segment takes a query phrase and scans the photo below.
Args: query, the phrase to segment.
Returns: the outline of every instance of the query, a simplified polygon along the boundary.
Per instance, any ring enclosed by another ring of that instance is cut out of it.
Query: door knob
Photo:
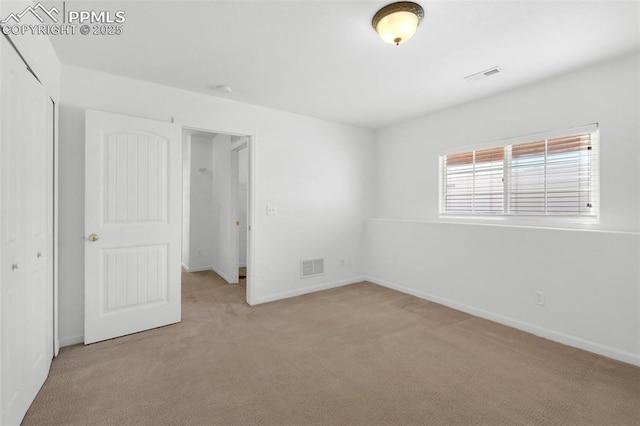
[[[98,240],[99,238],[100,237],[96,234],[92,234],[90,235],[89,235],[88,239],[90,240],[88,241],[94,242]]]
[[[240,225],[240,221],[236,221],[235,225],[236,223],[236,226],[238,226]]]

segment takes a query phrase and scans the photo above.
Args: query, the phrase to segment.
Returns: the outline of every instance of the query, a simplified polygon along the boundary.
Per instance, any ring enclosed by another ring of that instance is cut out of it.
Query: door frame
[[[231,186],[231,198],[230,207],[231,213],[230,217],[237,221],[238,215],[238,200],[239,178],[239,152],[244,149],[249,149],[247,136],[231,144],[231,166],[230,164],[231,178],[230,182]],[[237,223],[232,224],[232,232],[231,247],[233,263],[236,265],[232,278],[233,282],[239,283],[239,234],[240,230]],[[249,235],[249,230],[247,226],[247,240]],[[248,202],[247,204],[247,220],[248,218]],[[247,260],[247,271],[248,269],[248,258]]]
[[[246,137],[246,141],[238,146],[232,144],[231,149],[232,156],[237,156],[240,147],[245,145],[248,150],[248,175],[247,196],[248,200],[247,211],[248,232],[247,243],[247,259],[246,298],[246,303],[250,305],[254,305],[255,281],[255,229],[255,168],[256,134],[252,131],[244,131],[240,129],[214,128],[205,125],[191,124],[183,120],[182,125],[182,131],[187,130],[223,134]],[[232,172],[231,188],[232,192],[232,201],[238,196],[234,192],[234,181]],[[233,255],[236,259],[236,265],[238,256],[237,243],[237,238],[234,238],[236,249]],[[237,210],[237,206],[232,202],[230,208],[232,213]],[[237,227],[233,222],[228,225],[233,226],[235,234]],[[232,158],[232,169],[234,163]],[[237,185],[237,175],[235,181]]]

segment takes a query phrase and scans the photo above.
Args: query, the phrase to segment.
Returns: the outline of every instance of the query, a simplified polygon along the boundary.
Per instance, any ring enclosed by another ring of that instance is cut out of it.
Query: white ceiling
[[[371,28],[371,18],[380,7],[392,1],[220,1],[200,2],[184,1],[66,2],[66,10],[125,10],[127,19],[121,36],[50,36],[61,62],[257,105],[375,129],[635,51],[640,49],[640,3],[636,1],[440,1],[418,0],[425,10],[425,18],[414,37],[404,45],[396,46],[384,43]],[[506,72],[472,83],[464,81],[464,77],[497,65]],[[209,87],[222,84],[233,87],[231,95],[212,91]]]

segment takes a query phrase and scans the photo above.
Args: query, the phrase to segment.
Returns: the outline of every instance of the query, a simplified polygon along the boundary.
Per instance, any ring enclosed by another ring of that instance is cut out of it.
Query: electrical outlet
[[[541,306],[545,306],[545,293],[542,291],[536,291],[535,296],[536,294],[536,304]]]
[[[340,259],[340,267],[351,267],[351,259],[349,258],[345,258],[347,259]]]
[[[277,206],[271,205],[267,205],[267,209],[266,207],[267,213],[265,214],[270,215],[277,215],[278,213]]]

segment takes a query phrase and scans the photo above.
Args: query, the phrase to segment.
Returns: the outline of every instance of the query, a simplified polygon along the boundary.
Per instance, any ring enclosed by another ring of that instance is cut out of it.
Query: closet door
[[[51,185],[52,136],[49,119],[52,109],[51,102],[42,86],[28,70],[13,48],[2,38],[0,95],[2,100],[0,114],[0,212],[0,382],[1,410],[0,424],[7,425],[19,424],[47,376],[53,353],[52,301],[53,295],[51,259],[53,255],[51,232],[52,228]]]

